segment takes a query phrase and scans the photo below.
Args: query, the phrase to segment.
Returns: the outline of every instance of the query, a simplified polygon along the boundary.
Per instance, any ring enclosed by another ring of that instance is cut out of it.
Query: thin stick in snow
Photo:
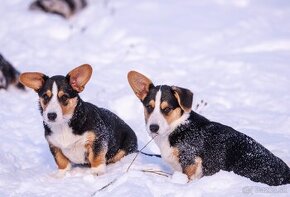
[[[148,169],[144,169],[140,171],[147,173],[146,172],[148,173],[152,173],[163,176],[168,177],[172,175],[170,174],[169,173],[158,170]]]
[[[127,169],[126,172],[128,172],[134,162],[139,154],[140,154],[141,151],[147,147],[147,145],[151,143],[152,141],[157,135],[155,135],[152,139],[143,146],[140,151],[138,151],[130,164]]]
[[[104,186],[93,193],[92,192],[91,197],[95,196],[97,192],[99,192],[105,189],[117,181],[119,177],[117,177],[110,182]]]
[[[126,172],[127,173],[134,162],[141,151],[147,147],[157,135],[155,136],[141,148],[141,150],[137,152],[135,156],[130,164],[127,169]],[[93,193],[92,192],[91,196],[95,196],[97,192],[99,192],[107,188],[118,180],[121,177],[117,177],[107,184]],[[153,170],[141,170],[144,172],[148,172],[158,174],[164,176],[166,176],[163,174],[167,174],[166,173],[159,171],[153,172]]]

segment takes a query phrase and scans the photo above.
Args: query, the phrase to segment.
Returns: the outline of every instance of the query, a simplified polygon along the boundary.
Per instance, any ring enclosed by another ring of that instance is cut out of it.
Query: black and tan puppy
[[[239,175],[250,178],[252,181],[265,183],[269,185],[281,185],[290,183],[290,169],[285,163],[260,144],[253,139],[246,135],[237,131],[230,127],[209,120],[191,110],[193,98],[193,93],[189,90],[180,87],[163,85],[161,86],[154,86],[152,82],[145,76],[132,70],[128,75],[129,82],[134,92],[144,105],[145,120],[148,133],[153,137],[160,149],[162,158],[172,166],[176,171],[181,171],[187,175],[189,179],[194,179],[215,174],[221,170],[232,171]]]
[[[15,69],[12,65],[13,64],[9,63],[0,53],[0,89],[8,89],[11,85],[23,90],[25,89],[23,85],[20,82],[19,84],[18,78],[20,74],[20,72]]]
[[[80,164],[89,164],[93,173],[99,175],[104,173],[106,168],[106,164],[118,161],[124,156],[137,150],[137,139],[135,134],[131,128],[122,120],[116,115],[108,110],[96,106],[90,103],[83,101],[78,94],[82,92],[92,73],[92,66],[85,64],[74,69],[65,76],[57,76],[49,77],[44,74],[36,72],[28,72],[20,75],[20,80],[24,85],[33,89],[38,93],[39,98],[40,110],[43,117],[43,123],[45,131],[45,137],[48,142],[51,152],[54,157],[59,170],[60,175],[64,174],[71,167],[71,163]]]
[[[50,13],[59,15],[65,18],[69,18],[79,12],[87,6],[87,1],[85,0],[36,0],[29,6],[30,10],[38,10]]]

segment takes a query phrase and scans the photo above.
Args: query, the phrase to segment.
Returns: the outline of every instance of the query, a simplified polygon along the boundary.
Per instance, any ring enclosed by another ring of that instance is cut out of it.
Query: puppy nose
[[[153,133],[157,133],[159,129],[159,125],[155,124],[151,124],[153,125],[149,125],[151,126],[149,127],[151,132]]]
[[[56,119],[57,115],[56,113],[48,113],[47,116],[50,121],[54,121]]]

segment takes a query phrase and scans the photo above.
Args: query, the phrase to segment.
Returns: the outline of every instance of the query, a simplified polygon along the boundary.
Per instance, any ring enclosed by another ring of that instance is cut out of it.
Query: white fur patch
[[[86,150],[85,145],[87,142],[87,132],[82,135],[77,135],[73,134],[71,126],[70,128],[67,123],[63,123],[65,124],[57,124],[59,125],[54,124],[49,126],[53,133],[49,136],[47,136],[47,140],[52,144],[57,147],[61,149],[62,153],[72,162],[78,164],[83,164],[88,162],[85,159]]]
[[[193,175],[189,178],[192,180],[198,179],[202,177],[202,159],[199,157],[198,156],[195,160],[196,165],[197,163],[197,168],[194,175]]]
[[[67,166],[65,169],[59,169],[51,175],[55,178],[62,178],[66,175],[66,171],[67,172],[71,169],[71,165],[69,162]]]
[[[154,138],[155,143],[156,143],[160,150],[162,158],[163,159],[175,170],[178,171],[182,171],[181,164],[180,166],[179,159],[173,154],[173,150],[174,150],[170,145],[168,137],[169,134],[164,136],[158,135],[158,136]]]
[[[100,164],[100,165],[96,167],[92,167],[91,170],[92,174],[95,174],[99,176],[100,175],[104,174],[106,171],[106,164]]]
[[[52,92],[52,97],[47,105],[47,106],[43,112],[43,118],[46,123],[62,123],[62,110],[59,102],[57,96],[58,92],[58,88],[57,87],[56,82],[53,83]],[[56,113],[57,115],[56,119],[53,122],[48,119],[48,114],[51,113]]]
[[[148,133],[152,136],[152,134],[150,130],[150,125],[155,124],[156,124],[159,126],[158,135],[164,135],[169,131],[170,127],[167,122],[160,110],[161,98],[161,94],[163,93],[159,89],[156,95],[155,102],[155,107],[149,118],[147,122],[147,129]],[[155,135],[154,133],[153,135]]]

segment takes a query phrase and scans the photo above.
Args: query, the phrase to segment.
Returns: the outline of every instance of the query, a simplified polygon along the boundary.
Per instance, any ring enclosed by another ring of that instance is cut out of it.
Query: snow
[[[29,0],[2,0],[1,5],[0,36],[1,54],[21,71],[39,71],[51,76],[59,74],[64,75],[75,67],[85,63],[91,64],[94,69],[92,78],[81,95],[84,100],[109,109],[125,120],[134,130],[138,137],[139,148],[145,145],[150,139],[145,129],[143,110],[141,104],[130,89],[126,75],[131,70],[136,70],[148,76],[156,84],[176,85],[190,89],[194,92],[195,104],[203,99],[209,104],[200,112],[208,118],[231,126],[255,139],[285,161],[290,164],[290,96],[289,92],[290,80],[289,54],[290,50],[290,5],[289,1],[263,0],[252,1],[248,0],[204,0],[167,1],[145,0],[139,2],[131,0],[119,1],[115,0],[89,1],[89,6],[81,13],[67,21],[58,16],[28,11]],[[88,169],[80,166],[75,167],[64,178],[58,179],[51,176],[56,170],[55,163],[50,153],[45,138],[37,102],[37,95],[31,90],[24,93],[11,87],[8,91],[0,90],[0,133],[0,196],[107,196],[111,195],[118,196],[247,196],[252,194],[263,197],[265,192],[277,196],[289,196],[290,186],[270,187],[260,183],[256,183],[230,172],[220,172],[212,176],[186,183],[182,174],[172,171],[168,165],[160,159],[139,155],[127,174],[126,170],[135,155],[129,155],[117,163],[108,166],[106,174],[98,177],[92,175]],[[160,170],[174,175],[169,177],[142,172],[145,169]],[[157,146],[153,142],[143,151],[159,153]],[[104,186],[113,180],[117,180],[108,187],[98,192]]]

